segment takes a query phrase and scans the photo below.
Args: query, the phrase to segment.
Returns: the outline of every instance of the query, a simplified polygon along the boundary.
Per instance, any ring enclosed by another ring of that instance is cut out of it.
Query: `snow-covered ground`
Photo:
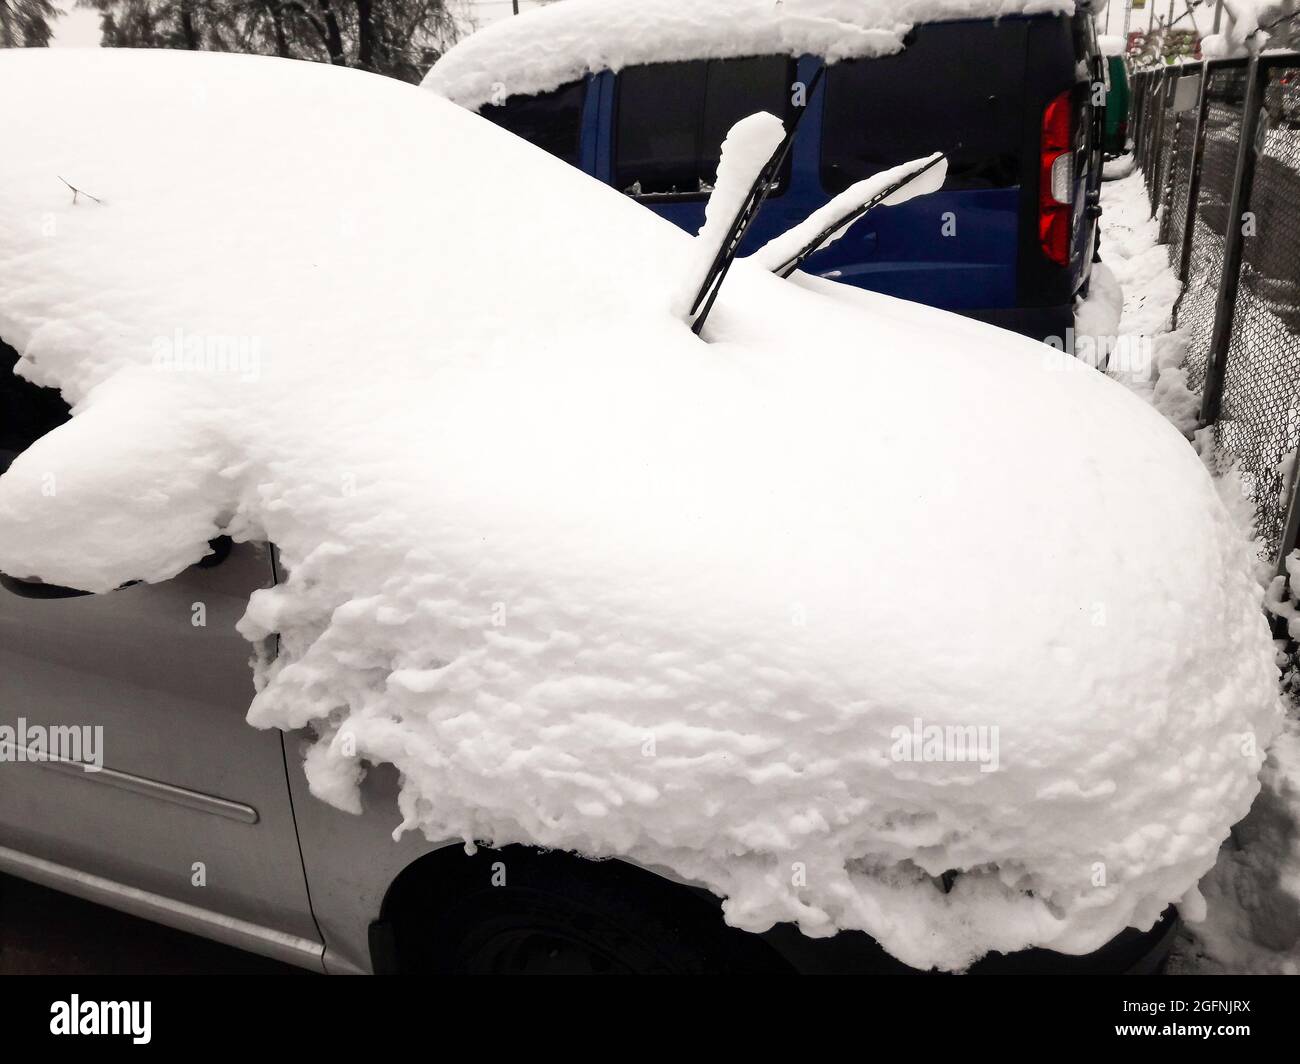
[[[908,963],[958,970],[985,952],[1037,945],[1084,953],[1186,899],[1258,792],[1257,775],[1280,718],[1273,650],[1239,528],[1195,453],[1164,419],[1100,373],[1071,371],[1040,344],[962,318],[802,275],[784,282],[748,261],[735,264],[702,339],[673,311],[699,245],[640,206],[432,93],[353,70],[211,53],[30,51],[0,56],[0,97],[26,101],[6,119],[0,166],[0,334],[22,353],[21,373],[63,391],[76,416],[26,450],[0,480],[0,570],[107,593],[129,579],[164,581],[199,559],[216,533],[277,543],[288,576],[253,596],[240,629],[254,642],[278,634],[279,656],[258,662],[254,725],[316,729],[306,771],[318,797],[353,810],[367,765],[392,762],[401,772],[399,828],[472,844],[522,842],[632,860],[713,889],[734,925],[756,930],[789,920],[813,936],[863,928]]]
[[[1273,741],[1263,774],[1263,788],[1248,817],[1234,828],[1214,868],[1200,885],[1205,901],[1205,920],[1187,923],[1169,966],[1172,973],[1300,972],[1300,719],[1291,705],[1283,732]],[[1170,329],[1172,311],[1181,287],[1169,263],[1168,248],[1157,243],[1158,223],[1152,218],[1141,173],[1103,184],[1103,258],[1124,291],[1123,312],[1118,331],[1120,349],[1149,354],[1125,366],[1113,366],[1110,373],[1160,410],[1211,458],[1209,433],[1196,433],[1200,396],[1188,390],[1180,362],[1186,347],[1183,335]],[[1247,532],[1252,516],[1229,469],[1217,480],[1226,503]],[[1196,906],[1184,911],[1189,918],[1200,915]]]
[[[1159,224],[1150,214],[1150,205],[1141,175],[1124,158],[1109,172],[1128,173],[1122,179],[1104,181],[1101,254],[1107,271],[1117,282],[1123,294],[1122,316],[1115,345],[1120,357],[1111,361],[1111,375],[1151,403],[1187,436],[1198,426],[1200,396],[1188,390],[1184,372],[1180,367],[1187,347],[1182,334],[1171,331],[1172,312],[1182,287],[1169,263],[1168,247],[1157,243]]]

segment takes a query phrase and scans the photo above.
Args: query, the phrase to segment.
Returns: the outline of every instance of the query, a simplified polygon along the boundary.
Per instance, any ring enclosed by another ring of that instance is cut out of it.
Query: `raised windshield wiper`
[[[775,238],[753,255],[751,259],[782,278],[790,277],[812,255],[836,239],[845,230],[874,208],[893,199],[895,203],[937,189],[945,177],[946,157],[939,152],[925,159],[901,165],[851,186],[799,225]],[[897,195],[936,167],[940,168],[924,186],[902,197]]]
[[[825,68],[821,66],[816,72],[804,90],[804,106],[798,110],[785,135],[755,179],[747,195],[727,229],[704,280],[689,307],[688,319],[695,334],[699,335],[702,330],[740,245],[783,167],[799,124],[810,105]]]

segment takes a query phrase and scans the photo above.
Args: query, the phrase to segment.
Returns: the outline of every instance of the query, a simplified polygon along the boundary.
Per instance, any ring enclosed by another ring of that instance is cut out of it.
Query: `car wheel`
[[[705,895],[617,861],[592,862],[564,853],[542,853],[518,846],[466,855],[457,849],[410,883],[397,885],[384,910],[395,909],[392,920],[399,970],[454,974],[605,974],[776,973],[789,968],[760,937],[726,926],[716,901]]]

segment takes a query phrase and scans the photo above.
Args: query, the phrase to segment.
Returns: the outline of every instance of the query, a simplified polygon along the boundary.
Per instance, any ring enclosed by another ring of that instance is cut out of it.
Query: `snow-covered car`
[[[705,320],[695,312],[750,159],[775,159],[776,118],[754,115],[731,130],[705,232],[695,239],[607,187],[430,92],[353,70],[228,54],[41,50],[0,55],[0,97],[26,101],[6,116],[0,160],[0,331],[18,365],[0,378],[7,462],[0,497],[0,870],[286,960],[330,971],[845,969],[897,962],[955,972],[1024,950],[1043,967],[1151,965],[1172,902],[1197,915],[1196,883],[1255,794],[1263,751],[1278,725],[1276,669],[1246,546],[1198,458],[1171,425],[1117,384],[1032,341],[947,313],[784,270],[786,247],[732,264]]]

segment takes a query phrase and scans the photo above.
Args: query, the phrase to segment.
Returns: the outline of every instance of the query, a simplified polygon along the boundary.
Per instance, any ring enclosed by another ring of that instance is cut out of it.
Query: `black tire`
[[[458,848],[433,855],[429,865],[398,881],[385,904],[385,918],[391,924],[400,971],[451,974],[647,974],[776,973],[790,969],[760,937],[726,926],[714,899],[619,861],[590,862],[569,854],[510,847],[501,850],[480,850],[471,858]]]

